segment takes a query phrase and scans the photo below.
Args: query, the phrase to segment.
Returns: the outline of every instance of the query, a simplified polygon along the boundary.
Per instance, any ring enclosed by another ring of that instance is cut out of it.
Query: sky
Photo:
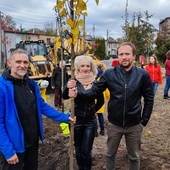
[[[159,30],[159,24],[160,20],[170,16],[169,15],[170,0],[99,0],[98,6],[96,5],[95,0],[88,0],[87,7],[87,11],[88,15],[85,20],[85,24],[86,32],[92,36],[97,37],[105,37],[103,38],[111,37],[115,39],[123,37],[122,27],[125,22],[125,13],[126,5],[127,3],[128,20],[130,21],[132,20],[132,16],[135,12],[140,13],[145,17],[144,11],[148,11],[149,14],[153,16],[149,21],[155,28]],[[17,1],[11,0],[0,0],[0,9],[1,15],[8,15],[12,16],[17,25],[17,29],[21,27],[27,30],[31,28],[37,28],[44,29],[47,24],[51,25],[54,30],[56,27],[56,14],[54,10],[54,7],[56,3],[56,0],[15,0]]]

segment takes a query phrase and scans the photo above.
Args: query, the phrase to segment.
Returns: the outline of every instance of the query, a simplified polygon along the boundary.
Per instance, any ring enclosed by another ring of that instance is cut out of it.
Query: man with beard
[[[1,170],[38,170],[38,153],[39,137],[43,142],[44,136],[43,121],[42,114],[58,122],[62,122],[67,123],[71,120],[74,124],[76,119],[71,117],[70,114],[66,114],[58,111],[45,102],[41,96],[37,82],[27,77],[27,72],[29,65],[29,59],[25,51],[21,49],[17,49],[12,52],[10,58],[7,62],[8,68],[4,70],[3,74],[0,78],[0,160]]]
[[[129,42],[124,42],[118,47],[117,52],[119,63],[116,67],[107,69],[98,82],[94,84],[91,90],[85,91],[77,91],[74,80],[71,80],[66,84],[69,89],[69,97],[78,97],[87,98],[98,94],[104,91],[108,88],[110,92],[110,99],[108,103],[108,118],[109,122],[107,126],[107,135],[108,133],[107,145],[106,166],[107,170],[115,170],[116,168],[115,161],[118,147],[124,134],[125,138],[126,144],[129,161],[130,170],[140,170],[140,156],[139,154],[141,142],[141,137],[143,128],[148,122],[150,118],[152,112],[153,104],[153,97],[154,99],[152,83],[148,74],[144,69],[136,67],[134,64],[134,62],[136,55],[136,50],[135,45]],[[140,101],[143,96],[143,102]],[[144,105],[141,104],[144,103]]]

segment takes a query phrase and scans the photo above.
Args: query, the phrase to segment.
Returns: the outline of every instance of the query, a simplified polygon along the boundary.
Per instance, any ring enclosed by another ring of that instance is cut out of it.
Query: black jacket
[[[35,97],[33,89],[29,86],[28,80],[28,76],[26,74],[23,79],[19,79],[15,78],[10,75],[10,70],[6,69],[3,73],[2,76],[7,79],[11,81],[14,87],[14,95],[15,103],[20,121],[23,129],[24,133],[25,146],[28,147],[32,145],[37,141],[38,137],[38,129],[37,118],[38,120],[37,113],[37,109]]]
[[[74,101],[75,109],[75,116],[78,117],[94,117],[95,113],[103,106],[104,102],[103,92],[102,94],[101,92],[98,96],[97,94],[95,98],[94,96],[92,97],[83,99],[78,97],[76,97]],[[77,81],[76,86],[78,91],[86,91],[82,85],[79,81]],[[66,86],[63,92],[63,99],[69,99],[68,93],[68,89]],[[96,82],[96,81],[97,80],[93,81]]]
[[[54,68],[51,78],[51,86],[55,86],[57,88],[61,88],[62,84],[62,71],[60,67],[58,66],[55,68]],[[65,67],[63,70],[63,80],[64,86],[65,86],[69,78],[69,76]]]
[[[153,105],[153,90],[152,83],[148,74],[144,69],[139,68],[135,66],[133,66],[131,70],[127,72],[119,66],[106,70],[106,71],[101,78],[99,82],[96,82],[93,86],[91,90],[85,91],[79,91],[77,97],[82,98],[89,98],[90,96],[94,96],[98,94],[103,92],[106,88],[108,88],[110,92],[110,100],[108,104],[108,120],[112,123],[119,126],[126,127],[136,125],[140,123],[145,126],[149,120],[152,111]],[[144,100],[144,102],[142,102],[142,101],[142,96]]]

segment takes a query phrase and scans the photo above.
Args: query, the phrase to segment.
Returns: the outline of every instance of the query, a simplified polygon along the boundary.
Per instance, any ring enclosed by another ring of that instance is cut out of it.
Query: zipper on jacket
[[[124,104],[123,108],[124,106],[123,113],[123,127],[125,127],[125,117],[126,109],[126,105],[127,91],[127,84],[124,85],[125,93],[124,100]]]

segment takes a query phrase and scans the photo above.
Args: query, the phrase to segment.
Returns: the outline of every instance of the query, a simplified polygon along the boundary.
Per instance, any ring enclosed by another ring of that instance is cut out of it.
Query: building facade
[[[119,44],[117,40],[115,40],[112,38],[108,38],[105,42],[106,51],[106,55],[109,56],[113,57],[114,59],[116,57],[117,53],[117,48]]]
[[[47,36],[35,33],[16,32],[14,31],[3,31],[2,29],[1,34],[1,45],[0,52],[1,50],[0,57],[0,67],[1,69],[5,68],[6,62],[8,58],[9,60],[10,54],[10,49],[14,49],[16,48],[16,44],[23,40],[23,41],[28,40],[36,40],[41,39],[39,40],[44,40],[44,42],[48,45],[50,45],[51,42],[53,42],[54,36]]]
[[[170,36],[170,17],[166,17],[166,18],[161,20],[159,24],[159,32],[161,36],[165,37],[165,39],[169,38]]]

